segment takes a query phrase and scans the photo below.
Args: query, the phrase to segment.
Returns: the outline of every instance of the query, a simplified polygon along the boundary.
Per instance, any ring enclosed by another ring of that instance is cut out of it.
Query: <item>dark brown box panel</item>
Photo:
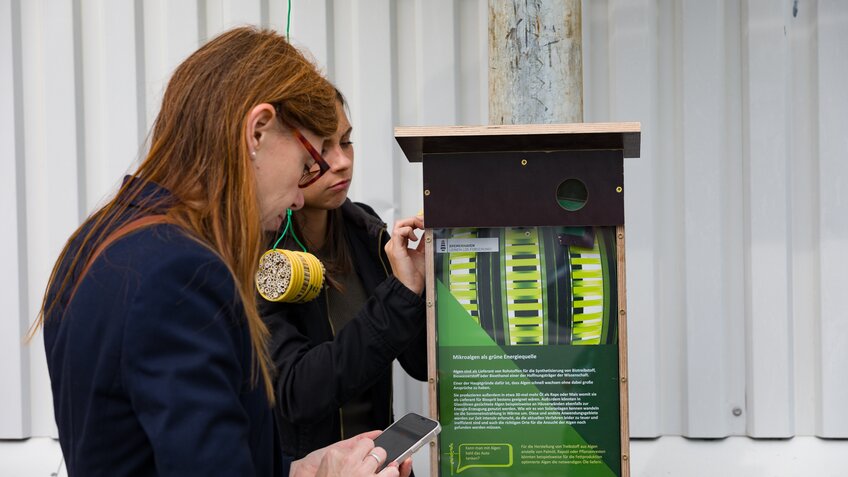
[[[460,154],[424,154],[423,165],[425,222],[428,228],[445,227],[472,227],[618,225],[624,224],[623,181],[623,155],[621,150],[580,150],[576,151],[548,151],[464,153]],[[566,179],[579,179],[587,189],[586,205],[576,211],[565,210],[557,203],[557,189]]]

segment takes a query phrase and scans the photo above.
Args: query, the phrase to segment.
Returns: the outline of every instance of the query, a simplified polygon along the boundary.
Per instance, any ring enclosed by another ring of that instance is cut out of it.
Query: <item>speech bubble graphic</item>
[[[462,472],[471,468],[478,467],[490,468],[497,467],[511,467],[513,464],[513,448],[511,444],[505,443],[468,443],[460,445],[458,450],[459,458],[456,473]]]

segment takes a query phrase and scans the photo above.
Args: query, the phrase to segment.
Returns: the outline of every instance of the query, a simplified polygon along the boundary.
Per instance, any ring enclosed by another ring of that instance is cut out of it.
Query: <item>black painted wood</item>
[[[624,223],[623,182],[623,156],[620,150],[575,151],[485,152],[438,154],[424,154],[423,163],[425,220],[427,227],[491,227],[569,225],[620,225]],[[559,184],[570,178],[577,178],[586,185],[588,195],[586,205],[578,211],[567,211],[557,203],[556,194]]]

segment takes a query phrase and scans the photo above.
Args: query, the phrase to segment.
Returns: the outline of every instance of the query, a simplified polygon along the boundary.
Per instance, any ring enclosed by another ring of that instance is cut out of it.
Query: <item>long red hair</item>
[[[324,137],[332,134],[337,126],[335,89],[304,56],[274,31],[243,27],[228,31],[210,41],[190,56],[177,68],[167,86],[160,111],[153,128],[149,153],[133,175],[138,180],[126,182],[114,198],[90,216],[70,238],[53,269],[33,332],[43,324],[63,296],[76,285],[79,270],[106,235],[104,231],[113,229],[131,200],[145,200],[141,208],[148,214],[167,205],[167,221],[183,228],[195,239],[218,254],[234,276],[239,298],[243,305],[254,351],[254,383],[261,376],[269,398],[273,403],[272,367],[266,346],[269,333],[258,313],[253,281],[264,240],[253,171],[246,137],[247,115],[254,106],[264,103],[280,104],[281,120]],[[168,204],[161,204],[162,198],[139,197],[140,189],[151,181],[169,190],[173,196]]]

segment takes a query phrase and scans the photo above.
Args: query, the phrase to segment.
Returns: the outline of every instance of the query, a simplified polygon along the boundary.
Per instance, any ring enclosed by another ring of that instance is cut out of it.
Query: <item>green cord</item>
[[[272,249],[276,249],[278,245],[282,240],[291,227],[292,219],[292,213],[291,209],[287,209],[287,221],[286,226],[283,231],[281,235],[275,243]],[[292,236],[296,243],[302,248],[303,252],[307,252],[306,247],[299,241],[292,228]]]
[[[287,41],[290,41],[290,35],[291,13],[291,0],[288,0],[287,18],[286,27],[286,37]]]
[[[293,229],[292,232],[292,236],[297,244],[300,246],[303,251],[303,252],[307,252],[307,248],[300,242],[294,233]]]

